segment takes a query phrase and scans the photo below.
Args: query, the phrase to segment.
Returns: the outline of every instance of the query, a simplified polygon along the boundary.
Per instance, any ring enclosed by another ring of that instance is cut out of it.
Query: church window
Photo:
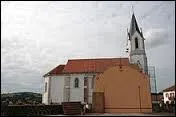
[[[45,82],[45,92],[47,92],[47,82]]]
[[[138,41],[137,37],[136,39],[135,37],[135,47],[136,49],[139,48]]]
[[[79,79],[77,78],[75,78],[74,85],[75,88],[78,88],[79,86]]]

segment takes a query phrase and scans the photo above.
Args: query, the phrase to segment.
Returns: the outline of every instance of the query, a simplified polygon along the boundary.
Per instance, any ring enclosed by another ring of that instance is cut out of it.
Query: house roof
[[[74,59],[68,60],[67,64],[65,65],[60,65],[55,68],[46,74],[45,73],[44,77],[48,75],[54,75],[70,73],[98,73],[102,72],[109,67],[117,65],[128,65],[129,63],[129,59],[127,58],[98,58],[96,59]]]
[[[172,86],[163,90],[163,92],[171,91],[175,91],[175,85]]]
[[[99,58],[95,59],[76,59],[68,60],[68,61],[64,68],[63,73],[88,73],[93,72],[97,73],[98,72],[102,72],[106,69],[111,66],[120,65],[118,64],[124,65],[128,65],[129,63],[129,59],[127,58]]]
[[[66,65],[60,65],[56,67],[49,72],[42,77],[44,77],[50,75],[54,75],[61,74],[65,66]]]

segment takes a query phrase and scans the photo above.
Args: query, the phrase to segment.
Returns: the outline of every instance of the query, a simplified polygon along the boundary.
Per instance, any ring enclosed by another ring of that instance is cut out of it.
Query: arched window
[[[79,79],[77,78],[75,78],[74,85],[75,88],[78,88],[79,86]]]
[[[136,37],[135,40],[135,48],[137,49],[139,47],[138,43],[138,39]]]

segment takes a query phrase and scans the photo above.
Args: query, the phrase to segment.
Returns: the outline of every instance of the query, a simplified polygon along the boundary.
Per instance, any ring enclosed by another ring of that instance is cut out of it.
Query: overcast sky
[[[68,59],[83,58],[117,57],[129,57],[125,52],[127,39],[127,28],[129,28],[132,14],[132,4],[134,7],[134,11],[139,27],[142,27],[145,39],[146,52],[149,66],[155,66],[156,72],[157,87],[159,91],[172,85],[175,83],[175,1],[154,1],[146,2],[148,1],[133,2],[125,1],[121,2],[116,1],[110,2],[103,1],[103,2],[90,1],[86,2],[72,2],[68,1],[64,2],[58,1],[47,1],[37,2],[33,1],[17,2],[10,1],[10,2],[5,1],[1,3],[1,79],[1,92],[17,92],[22,91],[39,92],[43,92],[44,86],[43,88],[44,81],[42,76],[49,71],[60,64],[66,64]]]

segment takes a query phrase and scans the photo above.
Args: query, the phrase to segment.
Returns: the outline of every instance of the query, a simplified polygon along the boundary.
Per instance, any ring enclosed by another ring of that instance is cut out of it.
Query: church
[[[44,75],[44,90],[42,98],[42,103],[47,105],[54,104],[60,104],[63,102],[69,102],[80,101],[82,104],[87,103],[91,108],[93,112],[107,112],[111,113],[116,112],[152,112],[152,106],[151,95],[150,82],[148,72],[147,55],[146,57],[144,39],[143,35],[142,30],[139,29],[134,13],[133,12],[128,35],[128,40],[130,41],[129,58],[104,58],[82,59],[72,59],[68,60],[66,64],[59,65],[55,68]]]

